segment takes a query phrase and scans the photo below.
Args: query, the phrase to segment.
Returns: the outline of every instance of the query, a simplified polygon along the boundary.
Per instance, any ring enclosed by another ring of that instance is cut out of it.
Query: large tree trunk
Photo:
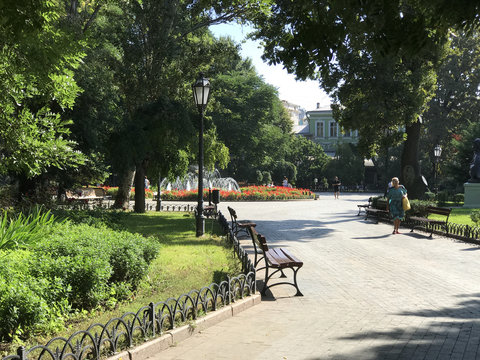
[[[122,209],[127,210],[129,206],[129,200],[131,185],[135,175],[135,169],[126,170],[121,176],[118,190],[113,207],[118,209]]]
[[[401,162],[402,173],[400,177],[401,182],[407,189],[409,198],[414,199],[422,198],[425,192],[425,186],[421,178],[421,174],[419,162],[419,145],[421,125],[417,120],[417,122],[409,125],[406,128],[407,139],[404,145]]]
[[[145,166],[144,162],[136,165],[135,184],[135,200],[134,211],[137,213],[145,213]]]

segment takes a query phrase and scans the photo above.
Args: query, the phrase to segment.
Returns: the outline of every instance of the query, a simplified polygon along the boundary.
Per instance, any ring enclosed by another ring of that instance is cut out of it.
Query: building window
[[[336,137],[338,136],[337,129],[337,123],[333,121],[329,123],[331,124],[330,125],[329,136],[332,137]]]
[[[324,137],[324,123],[321,121],[317,122],[316,123],[316,136],[319,137]]]
[[[345,137],[352,137],[352,131],[350,130],[345,130],[344,128],[343,135]]]

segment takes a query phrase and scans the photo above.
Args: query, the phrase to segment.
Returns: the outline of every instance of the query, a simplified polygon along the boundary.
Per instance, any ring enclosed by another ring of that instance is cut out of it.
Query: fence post
[[[155,306],[153,302],[152,301],[149,305],[149,319],[152,325],[152,336],[155,336],[156,334],[155,314]]]
[[[231,287],[231,280],[230,276],[227,276],[228,282],[228,290],[227,288],[228,294],[228,304],[231,304],[232,300]]]
[[[17,355],[19,356],[20,360],[27,360],[26,357],[26,350],[24,346],[20,346],[17,350]]]

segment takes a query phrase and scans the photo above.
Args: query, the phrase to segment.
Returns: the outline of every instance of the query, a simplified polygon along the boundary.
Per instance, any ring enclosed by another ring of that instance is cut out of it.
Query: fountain
[[[222,178],[219,171],[216,169],[213,171],[209,171],[205,170],[204,175],[203,184],[204,188],[212,188],[224,190],[229,191],[236,191],[241,192],[240,188],[238,184],[232,177]],[[187,190],[187,191],[198,188],[198,180],[197,171],[191,171],[183,178],[178,177],[175,181],[171,182],[165,178],[161,181],[161,188],[168,190]]]

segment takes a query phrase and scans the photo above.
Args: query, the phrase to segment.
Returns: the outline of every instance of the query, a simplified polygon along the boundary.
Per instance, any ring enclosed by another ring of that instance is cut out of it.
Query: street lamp
[[[208,79],[204,77],[204,73],[200,73],[199,77],[192,86],[195,104],[196,104],[200,115],[199,140],[198,170],[198,199],[196,225],[196,236],[198,237],[203,235],[205,230],[205,218],[203,214],[203,168],[204,156],[203,141],[204,123],[203,125],[204,112],[209,99],[210,89],[210,83]]]
[[[440,145],[436,145],[434,149],[434,156],[435,160],[434,169],[434,181],[435,193],[439,192],[438,191],[437,182],[437,170],[438,166],[442,151],[442,149]]]

